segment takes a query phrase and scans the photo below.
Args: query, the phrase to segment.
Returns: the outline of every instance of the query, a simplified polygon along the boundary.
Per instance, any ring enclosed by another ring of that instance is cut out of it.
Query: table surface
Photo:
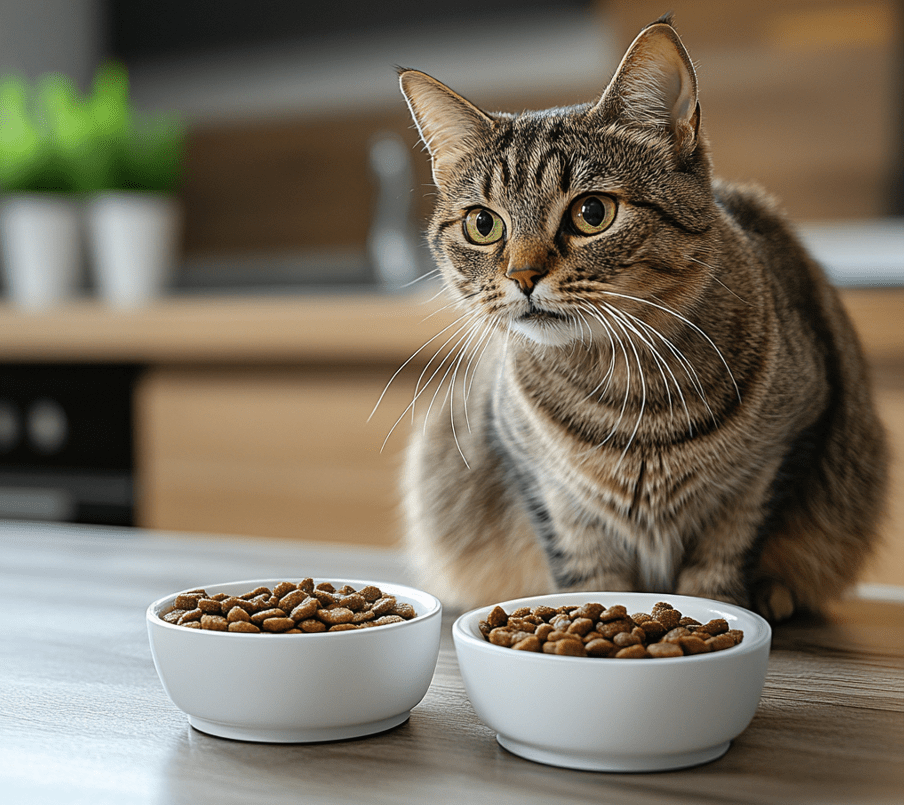
[[[222,581],[311,575],[407,582],[403,564],[396,552],[87,527],[56,526],[0,522],[0,588],[6,609],[0,642],[0,796],[4,803],[180,803],[203,804],[334,803],[607,803],[899,803],[904,780],[904,603],[848,600],[823,620],[801,620],[776,628],[764,693],[755,719],[721,760],[693,769],[658,774],[608,774],[573,771],[533,763],[507,753],[475,715],[463,688],[451,639],[452,612],[445,612],[441,652],[431,688],[404,725],[381,735],[335,743],[308,745],[261,745],[214,738],[194,731],[163,692],[151,659],[144,618],[148,603],[173,591]]]

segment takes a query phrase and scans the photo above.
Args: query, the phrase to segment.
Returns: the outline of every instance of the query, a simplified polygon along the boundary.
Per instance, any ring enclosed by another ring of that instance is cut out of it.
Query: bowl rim
[[[218,587],[227,587],[252,585],[249,589],[259,586],[269,586],[280,581],[291,580],[287,573],[282,577],[229,581],[192,587],[168,594],[152,602],[146,609],[146,622],[157,628],[172,629],[180,633],[247,639],[259,639],[262,635],[266,637],[280,637],[285,640],[302,638],[313,639],[349,639],[356,635],[373,633],[375,629],[359,629],[297,634],[277,634],[251,633],[190,629],[163,620],[159,615],[166,605],[171,605],[180,594],[196,589],[213,590]],[[440,600],[426,591],[396,582],[338,578],[314,577],[315,584],[325,581],[338,585],[349,585],[358,588],[370,585],[378,586],[382,591],[415,599],[425,599],[429,604],[429,609],[408,620],[379,626],[379,633],[394,629],[404,628],[442,614],[442,604]]]
[[[734,618],[750,618],[758,628],[757,633],[749,639],[745,630],[744,640],[738,645],[722,651],[666,658],[642,658],[656,661],[652,667],[660,668],[670,664],[688,665],[700,662],[713,662],[758,652],[764,645],[771,646],[772,631],[771,626],[762,616],[743,607],[709,598],[662,593],[604,591],[577,591],[523,597],[472,609],[460,615],[452,624],[452,635],[457,648],[461,641],[478,651],[503,652],[514,662],[538,662],[543,663],[563,661],[582,664],[598,664],[602,661],[616,659],[609,657],[603,658],[545,654],[541,652],[519,651],[493,644],[481,636],[474,635],[481,614],[488,614],[497,605],[509,612],[521,606],[536,606],[547,600],[573,596],[583,598],[582,603],[593,602],[603,603],[593,596],[618,597],[626,599],[656,597],[660,600],[671,603],[674,599],[676,608],[683,612],[677,602],[686,601],[698,602],[723,610]],[[614,667],[610,664],[603,662],[602,667]]]

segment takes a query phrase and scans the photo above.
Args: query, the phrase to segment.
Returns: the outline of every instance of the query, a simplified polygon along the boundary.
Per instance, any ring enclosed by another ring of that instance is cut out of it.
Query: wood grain
[[[382,735],[330,744],[269,746],[222,740],[195,732],[166,696],[152,667],[143,614],[150,601],[177,590],[227,580],[274,577],[291,573],[408,582],[398,555],[390,551],[315,547],[282,542],[217,539],[97,528],[51,527],[0,523],[0,584],[7,606],[0,652],[0,787],[5,802],[52,803],[217,803],[221,805],[308,803],[494,802],[503,804],[608,802],[623,805],[690,802],[872,805],[899,802],[904,770],[904,604],[850,601],[825,620],[799,621],[776,629],[765,690],[755,719],[721,760],[695,769],[659,774],[596,774],[534,764],[505,752],[475,715],[462,686],[449,631],[454,612],[446,612],[439,660],[431,688],[406,724]],[[47,610],[44,601],[61,602],[56,617],[35,617]],[[279,676],[248,683],[279,684]]]

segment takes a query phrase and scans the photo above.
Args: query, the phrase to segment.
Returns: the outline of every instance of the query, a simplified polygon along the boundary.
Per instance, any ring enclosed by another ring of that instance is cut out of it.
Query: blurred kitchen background
[[[395,379],[372,419],[367,420],[384,387],[403,362],[454,317],[439,304],[433,279],[408,284],[431,269],[419,235],[432,201],[427,158],[418,144],[395,78],[395,65],[417,67],[438,77],[483,107],[516,111],[594,99],[643,24],[670,10],[698,69],[704,123],[720,176],[760,182],[780,199],[839,287],[861,331],[898,456],[904,451],[904,3],[890,0],[763,0],[757,4],[639,0],[311,2],[272,0],[0,0],[0,168],[4,177],[0,302],[0,517],[158,527],[184,533],[230,534],[390,546],[398,543],[396,476],[408,422],[402,416],[432,351],[427,348]],[[904,480],[898,461],[888,546],[866,580],[878,584],[904,584]],[[41,162],[22,142],[45,145],[51,117],[59,126],[60,153],[75,166],[72,181],[62,178],[61,159]],[[118,174],[84,143],[98,125],[119,143]],[[31,124],[16,117],[22,97],[45,93]],[[34,179],[35,165],[56,165],[53,181]]]

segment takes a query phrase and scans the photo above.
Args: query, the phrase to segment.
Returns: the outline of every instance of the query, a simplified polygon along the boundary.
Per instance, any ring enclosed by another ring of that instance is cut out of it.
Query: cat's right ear
[[[420,71],[404,69],[399,72],[401,90],[423,141],[431,157],[433,177],[437,186],[443,186],[452,168],[459,159],[469,151],[471,145],[492,127],[493,120],[468,101],[435,79]]]

